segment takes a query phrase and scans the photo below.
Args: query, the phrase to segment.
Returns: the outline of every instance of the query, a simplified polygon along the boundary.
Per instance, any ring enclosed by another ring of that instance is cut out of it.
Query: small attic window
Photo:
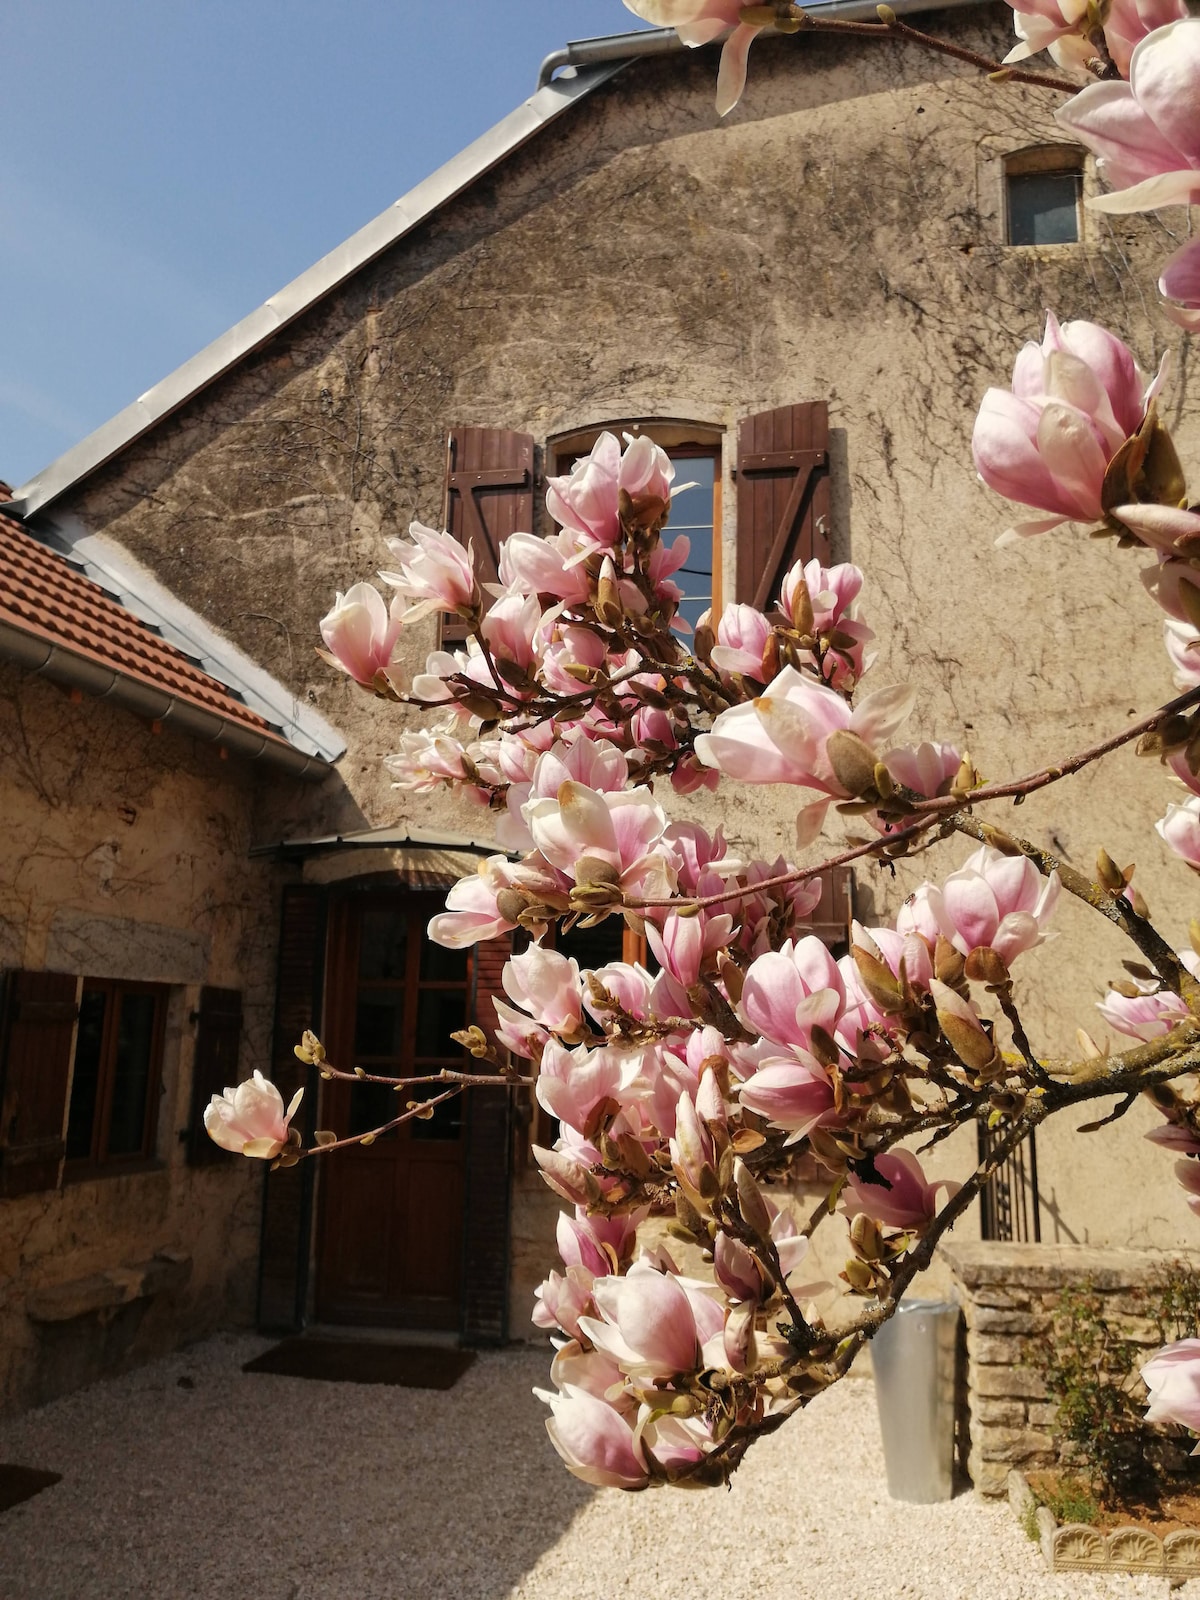
[[[1006,236],[1008,244],[1018,246],[1074,243],[1079,241],[1083,153],[1074,147],[1050,146],[1017,152],[1007,158],[1005,165]]]

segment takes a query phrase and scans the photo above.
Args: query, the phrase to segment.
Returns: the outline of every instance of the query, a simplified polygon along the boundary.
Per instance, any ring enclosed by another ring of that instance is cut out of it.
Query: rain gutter
[[[563,48],[549,54],[542,62],[537,81],[538,91],[550,84],[560,69],[593,67],[612,62],[623,64],[631,60],[674,53],[684,48],[674,28],[653,28],[570,42]],[[803,8],[814,17],[825,20],[874,22],[878,20],[877,0],[829,0]],[[980,4],[982,0],[892,0],[891,9],[899,16],[931,11],[957,9],[963,6]]]
[[[246,760],[257,761],[298,778],[319,782],[332,768],[318,756],[306,754],[272,733],[258,731],[245,724],[163,690],[0,620],[0,657],[61,687],[111,702],[155,725],[167,726]]]

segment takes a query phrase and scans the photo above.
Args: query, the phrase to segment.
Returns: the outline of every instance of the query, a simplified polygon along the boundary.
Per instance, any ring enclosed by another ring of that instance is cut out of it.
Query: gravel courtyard
[[[595,1492],[568,1476],[551,1450],[530,1386],[545,1381],[546,1360],[536,1351],[484,1354],[453,1391],[442,1393],[243,1374],[240,1365],[268,1346],[263,1339],[226,1335],[0,1425],[0,1460],[62,1472],[64,1481],[0,1517],[0,1600],[511,1600],[678,1600],[696,1594],[728,1600],[875,1600],[882,1595],[934,1600],[1089,1600],[1102,1596],[1166,1596],[1162,1579],[1049,1578],[1005,1508],[984,1508],[969,1494],[935,1508],[900,1505],[887,1497],[870,1381],[847,1381],[753,1453],[728,1492]]]

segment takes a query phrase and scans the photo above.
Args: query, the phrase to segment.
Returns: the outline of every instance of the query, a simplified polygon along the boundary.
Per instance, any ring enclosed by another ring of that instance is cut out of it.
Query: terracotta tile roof
[[[210,713],[226,719],[282,745],[289,745],[267,721],[55,551],[34,539],[18,522],[0,512],[0,622]]]

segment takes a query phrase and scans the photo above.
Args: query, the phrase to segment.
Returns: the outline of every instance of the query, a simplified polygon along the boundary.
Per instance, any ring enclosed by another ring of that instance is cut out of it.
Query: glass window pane
[[[389,907],[378,907],[364,911],[361,923],[359,966],[359,977],[363,980],[403,980],[406,974],[408,917],[405,913]]]
[[[452,1041],[450,1034],[466,1027],[466,993],[458,990],[430,990],[420,992],[418,1004],[416,1047],[415,1051],[417,1059],[455,1057],[461,1053],[461,1046]]]
[[[469,969],[469,952],[464,949],[451,949],[434,943],[427,938],[422,941],[420,963],[420,979],[424,982],[457,982],[466,985]]]
[[[78,1023],[67,1138],[67,1160],[84,1159],[91,1155],[96,1113],[96,1102],[107,999],[107,991],[85,989],[81,1002]]]
[[[155,1036],[156,998],[148,994],[124,994],[119,997],[119,1011],[107,1154],[114,1156],[140,1153],[144,1147]]]
[[[1081,177],[1077,171],[1012,174],[1008,177],[1009,243],[1016,245],[1065,243],[1078,241],[1078,205]]]
[[[404,996],[403,990],[390,989],[376,990],[364,988],[359,991],[356,1009],[355,1044],[355,1057],[393,1058],[401,1054]]]
[[[714,495],[716,462],[714,458],[682,455],[672,458],[676,470],[675,481],[680,484],[692,483],[694,487],[683,489],[673,497],[665,538],[683,535],[690,541],[690,550],[683,567],[673,575],[673,580],[684,593],[679,612],[694,627],[701,614],[711,606],[713,589]]]
[[[560,953],[576,960],[581,970],[594,969],[622,960],[624,923],[622,917],[612,916],[595,926],[586,928],[577,925],[566,933],[559,932],[556,939],[556,947]]]
[[[346,1133],[353,1135],[365,1133],[382,1126],[403,1112],[406,1099],[412,1096],[406,1092],[403,1096],[387,1085],[358,1083],[351,1087],[349,1125]],[[394,1137],[397,1130],[393,1130],[387,1137]],[[338,1159],[336,1154],[330,1159]]]
[[[407,1125],[412,1138],[421,1141],[442,1141],[457,1140],[461,1135],[463,1114],[461,1092],[437,1107],[430,1119],[415,1119]],[[429,1098],[444,1092],[446,1086],[440,1084],[425,1091],[415,1090],[406,1098],[417,1099]],[[485,1093],[496,1092],[484,1089]]]

